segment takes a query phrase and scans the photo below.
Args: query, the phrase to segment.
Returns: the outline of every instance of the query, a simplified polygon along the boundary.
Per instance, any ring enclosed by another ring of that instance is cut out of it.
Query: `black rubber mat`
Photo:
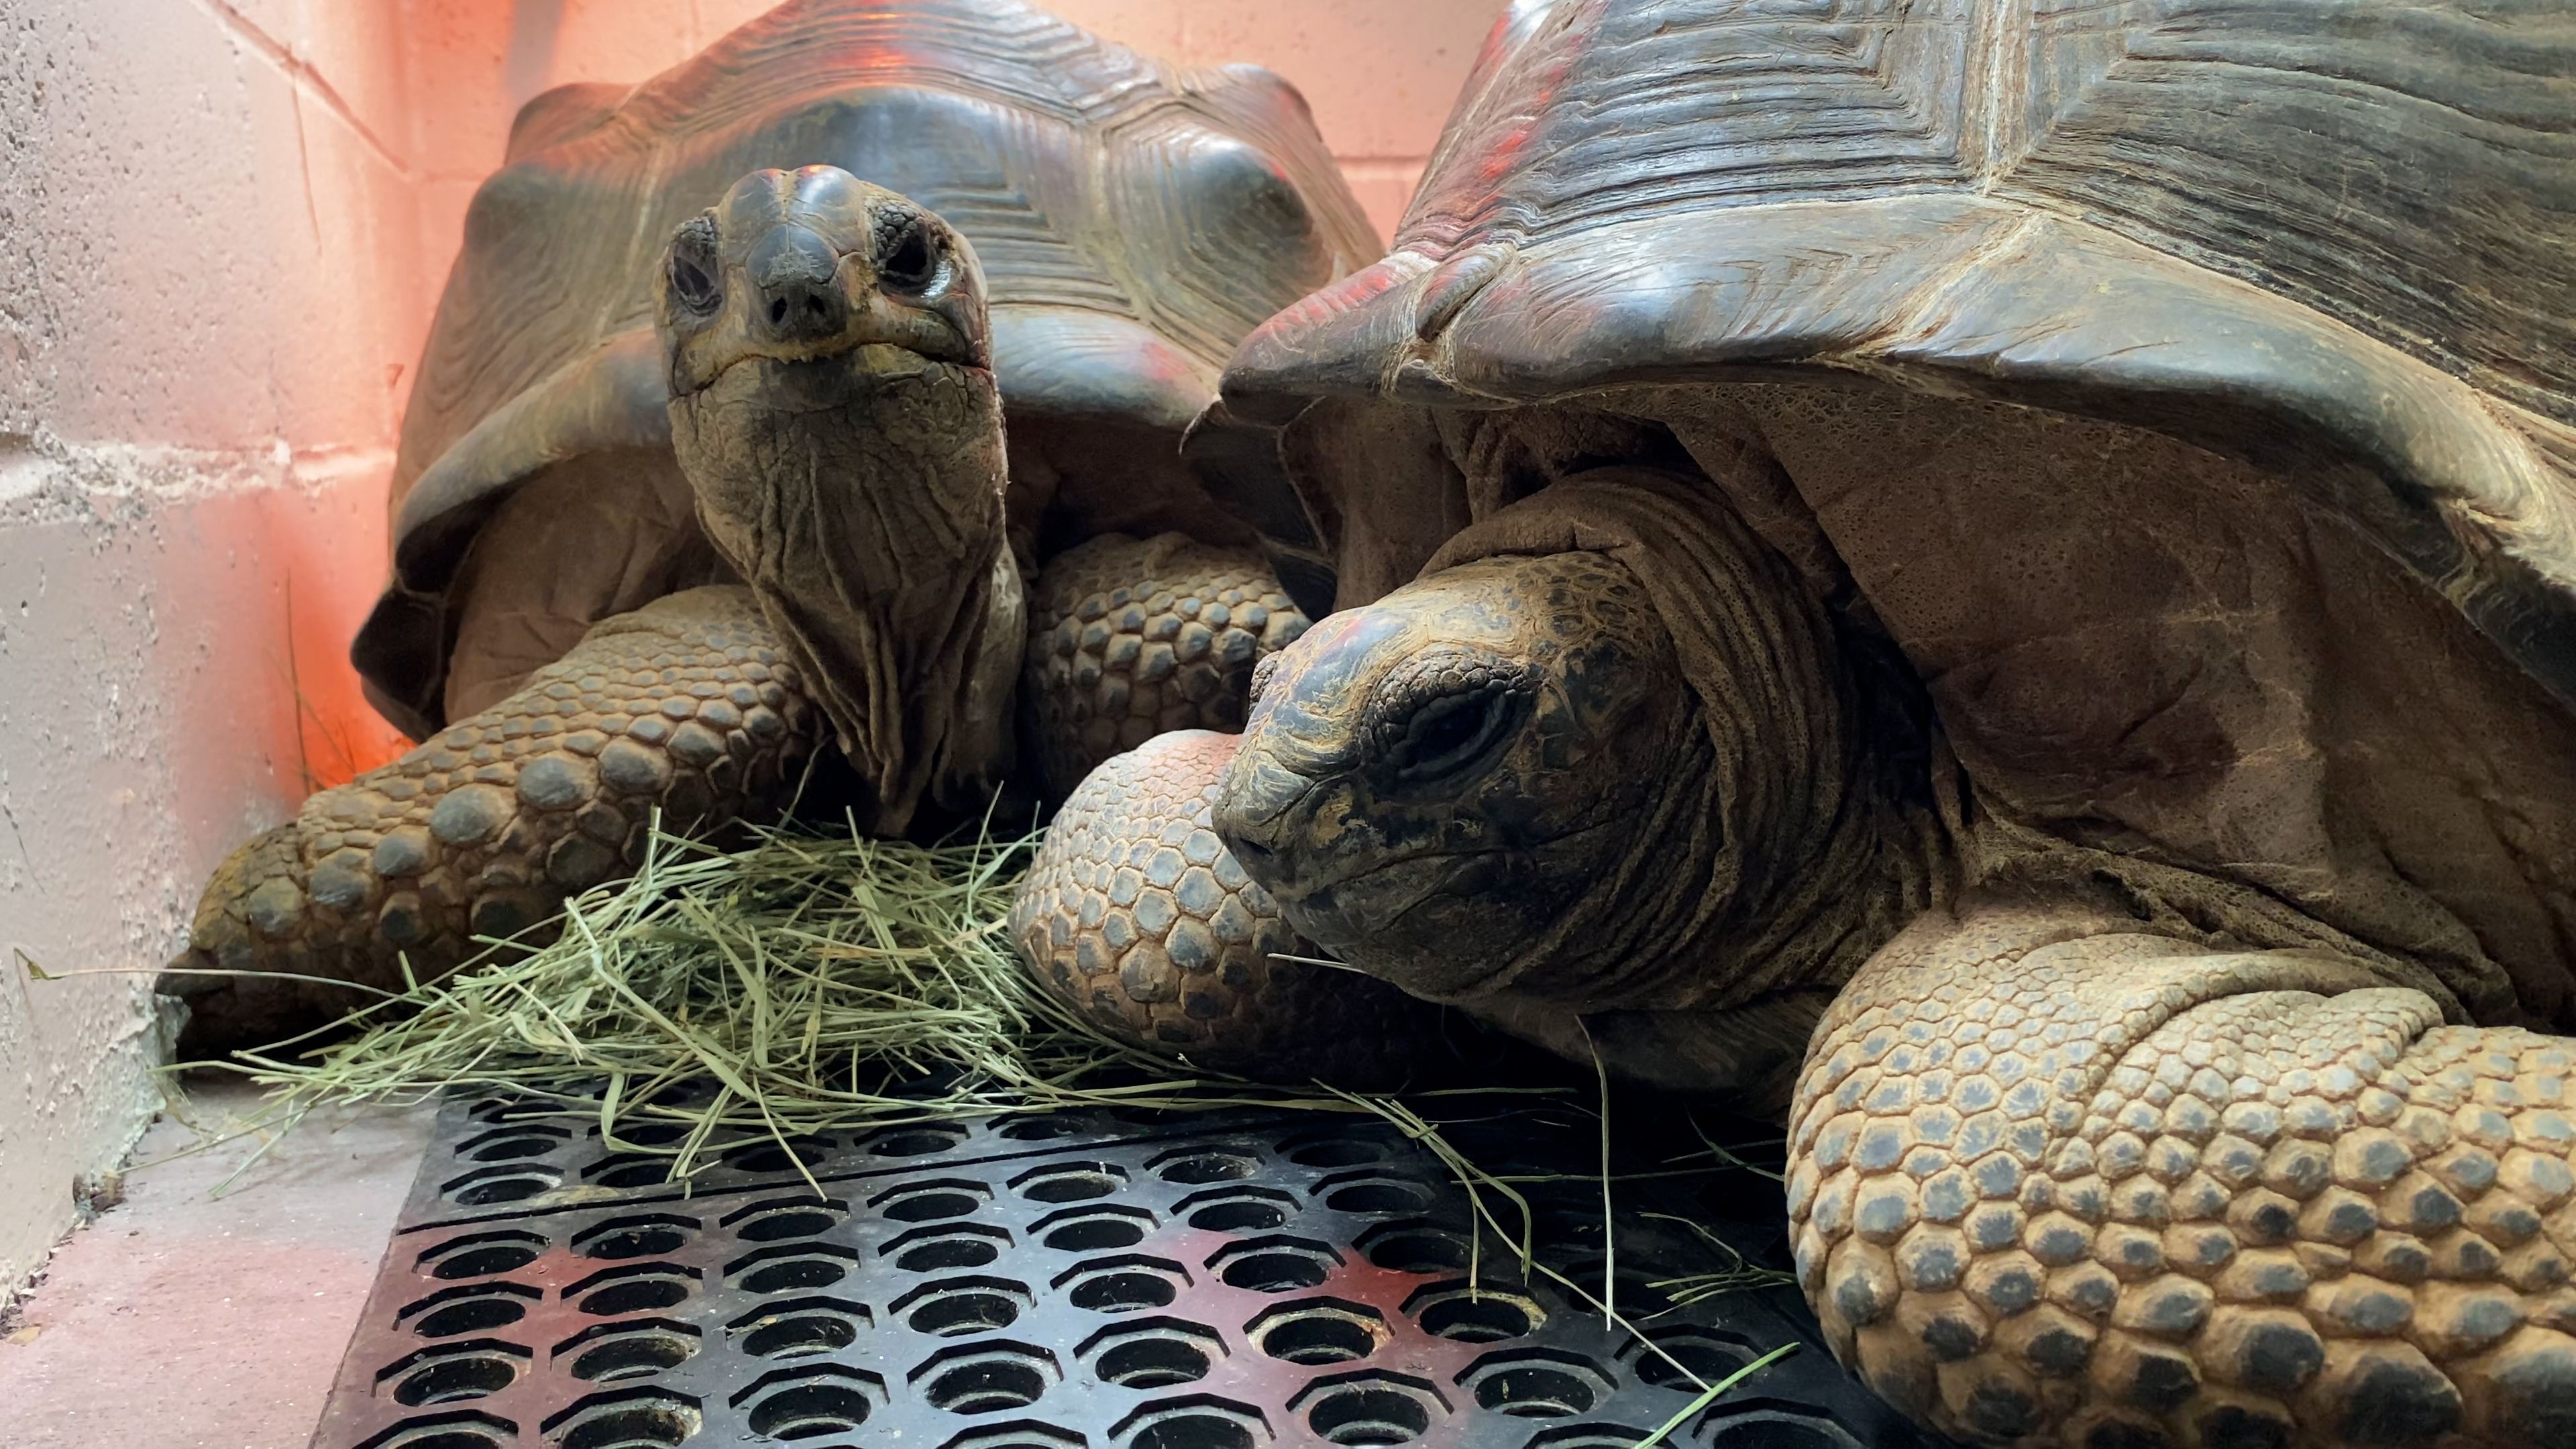
[[[685,1192],[664,1181],[664,1158],[601,1151],[595,1123],[488,1100],[447,1106],[314,1442],[316,1449],[652,1449],[785,1442],[816,1449],[1245,1449],[1266,1445],[1420,1445],[1552,1449],[1633,1445],[1722,1375],[1793,1338],[1808,1347],[1750,1379],[1671,1438],[1704,1449],[1842,1449],[1923,1442],[1830,1361],[1794,1291],[1741,1292],[1677,1307],[1651,1284],[1727,1265],[1699,1232],[1714,1232],[1758,1263],[1783,1263],[1778,1185],[1751,1172],[1675,1174],[1653,1161],[1624,1164],[1615,1196],[1617,1307],[1650,1344],[1543,1277],[1528,1281],[1489,1231],[1470,1280],[1469,1202],[1432,1154],[1376,1120],[1301,1113],[1067,1114],[911,1127],[798,1141],[820,1196],[772,1140],[743,1141]],[[1495,1114],[1445,1134],[1488,1169],[1566,1179],[1530,1182],[1540,1260],[1598,1291],[1605,1265],[1596,1137],[1589,1117],[1541,1108]]]

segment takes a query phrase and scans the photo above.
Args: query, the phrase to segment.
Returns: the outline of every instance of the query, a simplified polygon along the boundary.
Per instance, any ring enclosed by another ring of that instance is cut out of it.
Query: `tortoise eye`
[[[919,219],[914,219],[895,234],[884,248],[878,270],[882,281],[897,289],[916,292],[925,289],[936,279],[939,269],[937,250]]]
[[[667,269],[670,288],[677,300],[690,311],[700,313],[712,311],[721,300],[721,290],[716,280],[716,234],[712,219],[703,215],[686,222],[675,232],[669,251]]]
[[[1424,780],[1449,776],[1480,759],[1503,734],[1514,707],[1514,692],[1498,683],[1481,688],[1445,695],[1427,702],[1413,713],[1391,755],[1399,779]]]

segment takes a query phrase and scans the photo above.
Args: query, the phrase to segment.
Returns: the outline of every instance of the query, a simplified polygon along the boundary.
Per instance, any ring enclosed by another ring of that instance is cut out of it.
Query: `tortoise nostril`
[[[772,324],[780,324],[784,322],[788,308],[787,300],[783,297],[772,299],[768,311],[769,319]]]

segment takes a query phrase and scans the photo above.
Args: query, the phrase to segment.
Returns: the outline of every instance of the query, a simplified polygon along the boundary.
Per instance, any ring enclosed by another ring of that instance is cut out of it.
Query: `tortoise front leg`
[[[457,722],[391,764],[308,799],[296,819],[241,846],[219,866],[199,903],[189,946],[163,982],[191,1000],[190,1046],[216,1051],[268,1041],[362,1002],[358,995],[315,983],[200,973],[206,970],[289,972],[397,989],[404,957],[423,980],[447,971],[472,952],[474,936],[509,936],[555,913],[567,895],[632,870],[641,859],[654,806],[672,832],[709,829],[781,807],[829,727],[805,695],[746,588],[713,586],[673,595],[595,626],[574,649],[497,706]]]
[[[2061,1445],[2552,1444],[2576,1442],[2576,1190],[2567,1089],[2576,1054],[2568,1040],[2516,1029],[2446,1025],[2435,1001],[2326,951],[2225,951],[2145,933],[2127,916],[1983,900],[1919,921],[1865,965],[1820,1024],[1798,1090],[1788,1194],[1800,1276],[1835,1352],[1885,1397],[1941,1431],[1975,1442]]]

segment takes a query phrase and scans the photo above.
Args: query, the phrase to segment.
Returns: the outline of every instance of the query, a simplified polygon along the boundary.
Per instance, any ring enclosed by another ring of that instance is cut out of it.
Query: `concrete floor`
[[[183,1158],[198,1136],[165,1114],[136,1149],[123,1201],[64,1243],[0,1342],[0,1447],[19,1449],[300,1449],[309,1439],[424,1149],[432,1111],[315,1114],[216,1198],[212,1190],[259,1150],[257,1141],[241,1141]],[[258,1107],[256,1093],[229,1081],[192,1085],[188,1116],[203,1127],[249,1116]]]

